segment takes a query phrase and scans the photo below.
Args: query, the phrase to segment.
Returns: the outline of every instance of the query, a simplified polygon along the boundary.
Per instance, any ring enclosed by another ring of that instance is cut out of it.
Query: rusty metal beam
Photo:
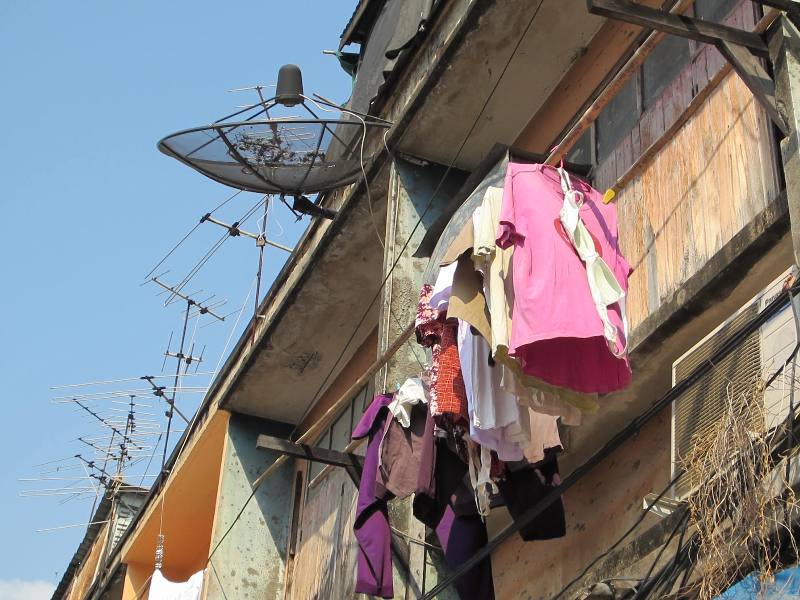
[[[701,42],[715,44],[721,40],[747,48],[763,57],[768,57],[768,46],[762,37],[754,33],[715,23],[701,20],[683,15],[679,15],[633,3],[628,0],[586,0],[590,12],[596,14],[623,21]]]

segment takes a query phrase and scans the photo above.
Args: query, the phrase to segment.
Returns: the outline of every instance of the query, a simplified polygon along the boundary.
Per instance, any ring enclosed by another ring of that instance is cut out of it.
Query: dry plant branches
[[[717,597],[749,572],[755,571],[762,582],[769,582],[780,565],[780,554],[787,546],[775,543],[777,533],[787,539],[793,556],[797,556],[792,524],[796,517],[796,502],[784,463],[777,468],[772,453],[775,433],[767,430],[764,403],[764,380],[760,376],[748,384],[727,387],[727,405],[714,427],[704,435],[693,440],[692,450],[681,460],[693,490],[687,500],[691,527],[695,530],[698,543],[697,565],[700,574],[692,585],[697,598],[707,600]]]

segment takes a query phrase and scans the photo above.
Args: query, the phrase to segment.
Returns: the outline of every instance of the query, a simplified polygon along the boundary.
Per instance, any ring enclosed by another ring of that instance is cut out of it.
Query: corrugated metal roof
[[[379,13],[386,0],[360,0],[341,35],[340,44],[340,49],[350,43],[363,43],[366,39],[374,21]]]

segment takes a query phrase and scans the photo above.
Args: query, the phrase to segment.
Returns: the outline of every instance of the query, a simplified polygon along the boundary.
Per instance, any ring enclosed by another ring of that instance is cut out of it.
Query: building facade
[[[367,167],[366,180],[326,196],[323,202],[340,214],[334,221],[313,221],[209,390],[205,401],[131,523],[116,538],[108,525],[88,535],[54,597],[72,600],[148,598],[159,535],[163,535],[163,575],[180,582],[203,570],[204,599],[334,599],[354,597],[357,546],[353,534],[358,472],[336,464],[338,453],[364,453],[351,439],[352,429],[376,392],[392,390],[430,359],[408,334],[422,282],[428,282],[460,209],[504,173],[509,156],[543,161],[565,138],[575,140],[564,152],[567,162],[585,171],[597,190],[615,189],[620,245],[633,269],[627,303],[633,383],[627,390],[601,398],[600,408],[576,427],[562,427],[561,478],[581,473],[564,493],[568,534],[559,540],[524,542],[515,534],[492,543],[512,522],[504,508],[487,518],[496,598],[577,598],[598,581],[645,578],[658,555],[675,526],[674,511],[686,492],[673,487],[661,502],[649,503],[676,475],[676,452],[714,421],[713,386],[650,410],[703,359],[774,293],[798,257],[800,189],[795,124],[800,39],[791,19],[776,8],[747,0],[643,1],[639,4],[757,33],[764,46],[757,59],[777,85],[772,95],[758,92],[714,44],[671,33],[652,43],[652,30],[635,23],[590,13],[584,0],[360,0],[342,35],[340,60],[355,72],[351,108],[392,121],[388,135],[365,140],[379,155]],[[447,578],[449,572],[424,527],[413,518],[409,499],[390,504],[395,598],[421,598]],[[773,347],[756,335],[751,355],[727,358],[728,380],[754,360],[764,372],[785,358],[796,337],[786,311],[771,326]],[[785,388],[772,400],[776,419],[786,415]],[[298,456],[297,439],[321,453],[311,460]],[[635,434],[615,443],[615,436],[644,414]],[[457,598],[451,585],[435,597]]]

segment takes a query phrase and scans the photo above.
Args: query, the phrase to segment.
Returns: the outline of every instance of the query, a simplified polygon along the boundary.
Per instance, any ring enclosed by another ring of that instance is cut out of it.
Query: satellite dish
[[[258,193],[294,197],[293,211],[333,219],[335,212],[321,207],[305,197],[351,184],[359,178],[374,155],[364,148],[364,141],[371,130],[389,128],[391,123],[375,117],[358,113],[337,105],[316,94],[314,100],[304,94],[300,69],[294,65],[286,65],[280,68],[275,97],[264,99],[262,86],[256,86],[260,101],[206,126],[191,128],[168,135],[158,142],[158,149],[214,180],[234,188]]]

